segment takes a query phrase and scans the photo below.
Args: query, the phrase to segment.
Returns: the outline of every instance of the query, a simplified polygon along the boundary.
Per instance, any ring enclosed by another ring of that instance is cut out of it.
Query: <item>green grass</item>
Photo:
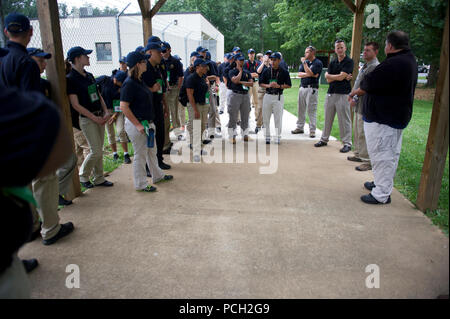
[[[415,204],[420,180],[431,116],[433,101],[427,101],[415,100],[413,108],[413,116],[411,122],[404,131],[402,149],[394,185],[405,197]],[[448,227],[449,213],[449,157],[447,156],[443,180],[440,193],[438,209],[425,213],[435,225],[439,226],[447,236],[449,231]],[[285,91],[285,109],[295,115],[297,115],[297,106],[299,79],[292,79],[292,88]],[[324,103],[328,85],[320,85],[317,115],[317,127],[323,130],[324,122]],[[339,139],[339,130],[337,117],[333,124],[331,135]]]

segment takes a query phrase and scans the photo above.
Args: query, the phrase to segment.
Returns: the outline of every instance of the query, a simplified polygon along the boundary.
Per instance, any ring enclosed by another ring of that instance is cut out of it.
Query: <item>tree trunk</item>
[[[433,63],[430,65],[430,69],[427,78],[427,82],[426,86],[429,87],[435,87],[437,82],[438,77],[439,65],[435,63]]]

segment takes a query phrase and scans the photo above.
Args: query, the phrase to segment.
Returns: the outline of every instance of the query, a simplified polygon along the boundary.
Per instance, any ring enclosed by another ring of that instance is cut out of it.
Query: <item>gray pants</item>
[[[210,135],[214,135],[216,126],[216,121],[217,105],[217,101],[215,93],[213,91],[213,85],[212,85],[209,90],[210,94],[209,102],[208,119],[208,138]]]
[[[352,125],[351,120],[350,105],[347,99],[349,95],[343,94],[327,94],[324,106],[325,112],[325,122],[321,140],[328,143],[333,123],[336,113],[337,113],[339,123],[340,137],[343,144],[350,146],[352,145]]]
[[[355,123],[354,140],[354,151],[355,157],[359,158],[365,162],[369,162],[370,161],[366,143],[366,141],[364,129],[364,124],[363,117],[361,113],[355,112],[355,120],[354,125]]]
[[[72,181],[72,177],[76,166],[77,166],[77,157],[74,153],[71,156],[65,164],[58,169],[56,173],[59,181],[59,194],[62,195],[66,195],[69,193]]]
[[[263,119],[265,134],[266,139],[270,139],[271,135],[270,128],[270,120],[273,113],[274,117],[274,121],[276,132],[276,136],[279,141],[281,138],[282,126],[282,122],[284,106],[284,95],[278,96],[280,95],[265,94],[263,100]]]
[[[89,145],[90,151],[88,155],[85,159],[80,169],[79,175],[81,182],[88,182],[91,174],[93,171],[93,181],[95,185],[101,184],[105,181],[103,173],[103,153],[104,135],[105,127],[104,125],[100,125],[88,118],[79,116],[80,126],[85,137]]]
[[[229,122],[228,129],[230,137],[236,136],[236,127],[238,119],[238,115],[240,114],[241,122],[241,130],[242,136],[248,135],[248,129],[249,113],[251,109],[250,104],[250,99],[249,94],[240,94],[230,91],[229,100],[228,110],[229,116]]]
[[[306,110],[308,110],[310,132],[315,132],[316,130],[317,109],[318,99],[319,90],[314,88],[308,88],[300,87],[299,91],[298,100],[298,116],[297,127],[303,131],[306,120]]]

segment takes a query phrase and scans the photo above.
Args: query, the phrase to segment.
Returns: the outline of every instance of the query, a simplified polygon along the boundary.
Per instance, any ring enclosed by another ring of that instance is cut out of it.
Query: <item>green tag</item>
[[[271,83],[275,82],[276,84],[277,80],[278,79],[271,79],[270,82]]]
[[[206,102],[204,103],[209,104],[210,104],[209,97],[210,99],[210,93],[208,90],[205,96],[205,100]]]
[[[159,83],[160,87],[160,90],[157,91],[158,94],[163,94],[163,83],[162,79],[157,79],[156,82]]]
[[[242,85],[242,87],[244,91],[248,91],[249,89],[250,88],[244,85]]]
[[[97,101],[99,100],[98,91],[97,93],[97,88],[96,84],[91,84],[93,85],[88,86],[88,93],[92,103]]]
[[[170,71],[167,71],[167,79],[170,83]]]
[[[122,110],[120,108],[120,100],[113,100],[113,107],[115,112],[122,112]]]
[[[29,187],[6,187],[1,189],[4,195],[7,196],[13,196],[23,200],[35,206],[36,207],[38,207],[37,203],[34,198],[32,192]]]
[[[146,135],[148,136],[149,134],[149,124],[147,120],[143,120],[142,122],[141,120],[141,123],[144,127]]]

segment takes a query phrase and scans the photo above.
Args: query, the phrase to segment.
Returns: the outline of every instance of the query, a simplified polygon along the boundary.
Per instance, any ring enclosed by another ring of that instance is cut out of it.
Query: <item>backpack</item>
[[[178,99],[181,104],[185,107],[186,107],[188,102],[188,98],[186,89],[184,81],[180,89],[179,95]]]

